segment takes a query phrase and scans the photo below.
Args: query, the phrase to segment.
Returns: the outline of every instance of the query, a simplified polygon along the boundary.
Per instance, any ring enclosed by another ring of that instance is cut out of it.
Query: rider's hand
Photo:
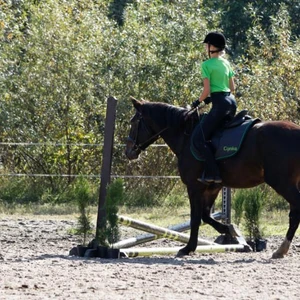
[[[200,103],[199,99],[195,100],[192,104],[192,108],[196,108]]]

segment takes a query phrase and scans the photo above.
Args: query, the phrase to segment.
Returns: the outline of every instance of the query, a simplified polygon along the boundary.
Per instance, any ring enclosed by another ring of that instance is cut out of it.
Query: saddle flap
[[[215,153],[215,159],[218,160],[224,159],[230,157],[234,155],[239,151],[244,139],[248,132],[251,127],[255,124],[261,120],[257,118],[254,119],[247,115],[248,111],[244,110],[237,114],[233,121],[227,124],[231,126],[225,128],[225,127],[215,132],[211,140],[211,145]],[[204,161],[204,157],[198,151],[194,146],[193,139],[197,138],[196,136],[192,136],[191,143],[191,151],[193,155],[197,160]]]

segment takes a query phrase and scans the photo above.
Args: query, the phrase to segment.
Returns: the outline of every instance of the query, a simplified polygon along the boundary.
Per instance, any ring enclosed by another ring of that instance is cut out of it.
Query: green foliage
[[[299,124],[300,98],[300,85],[299,66],[300,62],[299,49],[297,49],[297,43],[299,46],[299,39],[296,43],[290,39],[290,32],[289,23],[287,20],[287,12],[283,6],[277,16],[272,21],[272,38],[269,38],[259,25],[248,31],[248,41],[251,41],[247,50],[248,58],[243,60],[239,70],[238,81],[238,90],[242,96],[239,99],[239,105],[249,109],[251,114],[266,120],[271,120],[288,119]],[[259,42],[259,47],[255,46]]]
[[[118,241],[119,241],[120,235],[118,220],[117,216],[119,207],[123,202],[124,196],[124,191],[123,180],[121,179],[116,179],[107,187],[106,206],[107,230],[107,239],[109,244],[112,244]]]
[[[82,234],[83,236],[83,245],[86,245],[86,242],[88,234],[91,233],[92,226],[91,225],[91,218],[89,210],[89,207],[91,203],[92,196],[91,189],[87,180],[82,177],[79,177],[76,182],[74,187],[73,194],[74,199],[78,205],[78,209],[80,214],[78,218],[78,226],[76,230],[77,235],[78,234]]]
[[[283,5],[284,5],[288,13],[288,17],[286,20],[290,19],[291,31],[291,35],[296,38],[300,36],[300,28],[298,20],[299,19],[300,7],[299,1],[295,0],[254,1],[249,0],[231,1],[218,1],[204,0],[203,3],[206,7],[205,12],[210,28],[219,27],[221,28],[230,42],[230,51],[236,56],[243,55],[247,50],[249,41],[245,33],[260,24],[263,32],[267,33],[269,39],[273,35],[270,29],[272,26],[272,19],[278,15]],[[258,43],[256,47],[260,47]]]
[[[199,69],[200,63],[207,58],[202,42],[206,33],[211,30],[222,29],[229,40],[234,60],[233,66],[236,71],[238,108],[247,108],[252,115],[268,120],[287,119],[299,123],[300,102],[299,49],[299,3],[295,1],[227,1],[223,2],[206,0],[188,1],[83,1],[73,0],[35,1],[23,1],[3,2],[0,12],[0,140],[5,143],[24,142],[32,145],[1,145],[1,158],[3,162],[3,173],[55,175],[37,179],[27,178],[26,186],[38,185],[42,187],[36,194],[40,201],[61,202],[69,201],[67,191],[78,174],[100,174],[104,125],[107,96],[112,95],[118,99],[117,115],[114,144],[121,145],[128,133],[128,122],[133,112],[129,96],[185,106],[198,97],[203,87]],[[112,173],[117,174],[153,176],[177,175],[176,158],[167,148],[149,148],[141,160],[128,164],[120,146],[115,146]],[[156,180],[139,178],[126,180],[126,205],[158,205],[173,189],[175,180]],[[28,196],[37,201],[27,188]],[[25,199],[20,193],[14,199]]]
[[[1,185],[0,193],[0,197],[1,201],[10,205],[21,204],[32,202],[32,203],[39,202],[43,194],[42,187],[37,183],[28,181],[28,179],[24,177],[14,177],[10,178],[6,177],[0,177],[0,187]]]
[[[262,211],[264,207],[265,203],[265,191],[260,187],[255,187],[255,188],[239,190],[235,193],[233,203],[233,208],[235,212],[235,217],[239,224],[243,216],[248,237],[251,241],[253,239],[257,239],[261,238],[261,231],[260,224]]]
[[[101,221],[104,223],[98,228],[97,232],[97,242],[101,245],[112,244],[118,241],[120,237],[120,233],[117,213],[118,215],[119,206],[123,204],[124,200],[124,184],[122,179],[118,178],[108,185],[106,197],[105,202],[106,220]]]
[[[156,206],[160,203],[157,202],[159,201],[155,195],[156,194],[151,191],[149,191],[149,184],[146,183],[146,187],[141,186],[140,185],[138,189],[135,189],[126,193],[125,203],[125,206],[130,207],[151,207]]]
[[[77,142],[92,144],[102,142],[103,136],[98,132],[104,117],[104,105],[98,99],[99,95],[105,99],[105,95],[98,94],[96,82],[97,64],[98,56],[96,51],[101,40],[97,40],[97,31],[101,30],[100,23],[105,26],[102,16],[94,10],[94,16],[90,16],[88,11],[77,12],[75,3],[53,1],[44,3],[36,7],[32,5],[28,7],[28,13],[27,18],[31,20],[26,23],[26,35],[7,24],[7,30],[11,30],[10,39],[4,44],[0,58],[3,62],[0,74],[3,79],[1,89],[4,94],[1,103],[1,112],[2,134],[8,141],[40,143],[64,143],[64,146],[56,146],[20,147],[11,152],[11,148],[7,148],[5,152],[5,167],[11,169],[17,173],[65,174],[69,175],[81,173],[83,169],[88,173],[93,170],[96,156],[100,156],[99,148],[89,148],[69,145]],[[49,181],[48,185],[54,190],[63,182],[50,177],[45,180]],[[70,176],[67,185],[75,178]],[[98,27],[93,26],[94,22],[98,22]],[[80,164],[83,156],[85,163]]]
[[[264,209],[265,209],[267,213],[277,211],[288,211],[289,209],[289,203],[281,196],[274,191],[274,190],[267,186],[265,186],[265,198],[264,203],[265,201]]]
[[[186,194],[182,191],[181,193],[174,194],[173,192],[166,197],[164,201],[163,205],[168,207],[171,208],[178,208],[186,206],[188,202],[188,198]]]
[[[239,225],[243,217],[244,209],[244,201],[247,196],[247,190],[243,190],[245,189],[241,190],[238,190],[234,195],[232,203],[232,208],[234,211],[234,222],[238,225]]]

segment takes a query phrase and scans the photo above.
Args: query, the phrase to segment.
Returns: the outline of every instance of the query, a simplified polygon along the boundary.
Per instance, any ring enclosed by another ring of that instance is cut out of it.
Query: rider
[[[233,77],[234,73],[229,62],[223,56],[225,53],[226,40],[223,34],[216,32],[210,32],[205,38],[203,43],[205,44],[209,59],[203,62],[201,66],[201,71],[203,79],[203,90],[201,96],[191,105],[195,108],[203,101],[208,104],[208,98],[212,103],[211,109],[202,122],[199,123],[195,129],[194,137],[196,137],[194,141],[194,147],[205,157],[205,168],[201,177],[197,179],[197,180],[207,184],[214,183],[221,183],[222,181],[219,170],[212,151],[208,142],[211,138],[215,130],[219,127],[226,121],[232,119],[236,112],[236,102],[234,97],[232,94],[235,88]]]

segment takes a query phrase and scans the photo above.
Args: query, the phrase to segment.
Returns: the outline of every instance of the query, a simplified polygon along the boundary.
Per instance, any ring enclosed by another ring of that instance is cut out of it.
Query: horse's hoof
[[[180,258],[185,256],[186,254],[181,251],[178,251],[178,252],[175,257]]]
[[[273,253],[272,258],[273,259],[279,259],[284,257],[284,255],[283,254],[276,251],[276,252]]]
[[[176,257],[181,257],[188,256],[190,253],[191,252],[184,249],[180,249],[176,255]]]
[[[244,245],[243,253],[244,252],[253,252],[253,250],[251,246],[247,244],[248,245]]]

